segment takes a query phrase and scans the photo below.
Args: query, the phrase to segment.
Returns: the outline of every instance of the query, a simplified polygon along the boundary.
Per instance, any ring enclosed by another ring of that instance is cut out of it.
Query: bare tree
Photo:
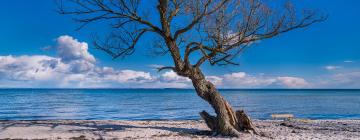
[[[207,62],[211,65],[238,65],[233,59],[256,41],[274,37],[286,32],[299,28],[303,28],[318,22],[324,21],[326,16],[319,14],[313,10],[297,10],[289,1],[279,8],[279,4],[263,0],[189,0],[149,0],[145,1],[137,0],[61,0],[57,2],[61,14],[73,15],[73,17],[76,21],[81,23],[81,28],[92,22],[101,21],[110,23],[112,30],[110,34],[104,39],[95,39],[94,43],[97,49],[104,51],[109,54],[114,58],[123,57],[132,54],[141,37],[147,34],[153,34],[158,37],[159,43],[156,43],[161,50],[162,54],[170,53],[173,60],[174,66],[159,67],[159,71],[166,69],[172,70],[179,75],[191,79],[198,96],[208,102],[215,110],[216,116],[212,116],[203,110],[200,114],[210,129],[216,134],[232,136],[239,136],[239,132],[244,131],[258,134],[249,117],[245,114],[243,110],[234,111],[228,102],[220,95],[218,91],[212,83],[206,79],[200,68],[203,63]]]

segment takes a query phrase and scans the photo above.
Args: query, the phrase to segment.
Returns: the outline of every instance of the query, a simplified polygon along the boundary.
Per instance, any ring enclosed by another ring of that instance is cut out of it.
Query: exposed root
[[[218,129],[218,125],[217,121],[218,121],[216,117],[212,116],[205,111],[201,111],[203,112],[200,112],[200,116],[205,120],[205,122],[210,129],[215,132],[218,132],[217,127]]]
[[[239,127],[244,131],[249,131],[250,133],[252,132],[254,134],[259,135],[259,134],[255,128],[255,127],[252,123],[250,119],[245,113],[243,110],[238,110],[237,112],[236,110],[236,115],[238,122]]]
[[[201,113],[200,111],[200,115],[205,121],[205,122],[210,129],[214,132],[214,135],[220,135],[227,136],[238,137],[240,136],[240,132],[246,132],[258,135],[260,134],[255,130],[255,128],[252,124],[248,116],[242,111],[236,111],[236,117],[235,122],[237,123],[231,124],[231,120],[219,120],[218,117],[212,116],[208,113],[206,111],[202,111]]]

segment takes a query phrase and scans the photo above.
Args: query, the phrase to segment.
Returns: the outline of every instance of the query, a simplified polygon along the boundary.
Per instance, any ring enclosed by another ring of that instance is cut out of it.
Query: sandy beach
[[[0,139],[229,139],[229,137],[213,136],[206,126],[203,121],[119,121],[113,121],[107,120],[103,121],[69,120],[53,120],[49,121],[0,121]],[[243,132],[242,139],[305,139],[331,139],[335,140],[346,139],[360,139],[360,120],[295,120],[291,121],[271,120],[254,120],[254,123],[263,136],[253,135]]]

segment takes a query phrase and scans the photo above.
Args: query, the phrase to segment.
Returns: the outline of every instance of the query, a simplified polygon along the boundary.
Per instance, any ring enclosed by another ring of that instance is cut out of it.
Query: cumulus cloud
[[[221,88],[267,88],[271,87],[286,88],[306,88],[310,86],[310,85],[305,79],[298,77],[293,77],[283,76],[285,77],[266,76],[265,74],[251,75],[244,72],[233,72],[235,73],[231,73],[218,76],[208,76],[207,79],[215,84]]]
[[[171,82],[170,83],[172,82],[173,83],[190,83],[190,79],[188,79],[188,78],[177,75],[174,71],[168,71],[166,72],[162,74],[161,73],[160,80],[167,83]]]
[[[72,37],[67,35],[64,35],[57,38],[57,47],[56,45],[58,55],[61,61],[62,62],[66,64],[70,64],[70,70],[73,72],[78,73],[88,71],[94,68],[95,66],[94,64],[96,61],[94,56],[88,52],[88,44],[85,42],[80,42]]]
[[[80,42],[76,39],[70,36],[64,35],[56,39],[56,44],[54,47],[57,51],[57,57],[53,57],[44,55],[34,55],[30,56],[26,55],[20,56],[0,56],[0,83],[11,83],[22,87],[26,87],[38,84],[37,86],[43,87],[44,83],[50,84],[47,86],[56,87],[80,87],[109,86],[113,86],[125,84],[138,83],[145,83],[153,81],[154,79],[149,72],[129,70],[115,70],[110,67],[97,67],[95,58],[88,50],[88,44],[84,42]],[[31,81],[30,85],[25,81]]]
[[[161,73],[154,73],[143,71],[126,69],[126,70],[115,69],[111,67],[104,67],[98,66],[95,57],[89,52],[87,43],[79,41],[71,36],[64,35],[56,39],[56,43],[53,47],[57,52],[56,56],[39,55],[5,56],[0,56],[0,87],[89,87],[105,87],[158,88],[192,88],[192,84],[190,79],[178,75],[173,71],[165,71]],[[220,88],[266,88],[270,87],[287,88],[329,87],[360,87],[360,71],[341,72],[343,68],[332,75],[326,77],[321,81],[309,82],[300,77],[282,76],[270,76],[263,74],[251,74],[244,72],[236,72],[220,75],[215,75],[207,76],[206,79],[210,81]],[[325,69],[333,70],[341,67],[337,66],[329,66]],[[160,67],[163,65],[149,65],[149,67]],[[320,83],[314,85],[313,83]]]
[[[276,79],[271,77],[266,77],[262,75],[259,75],[255,76],[247,74],[244,72],[234,72],[236,73],[226,74],[223,77],[223,82],[225,87],[234,88],[253,88],[262,87],[266,87],[275,83],[276,81]]]
[[[58,54],[61,59],[61,61],[65,62],[65,63],[74,61],[78,60],[91,62],[91,63],[95,62],[95,60],[94,56],[89,53],[88,50],[88,44],[85,42],[80,42],[72,37],[67,35],[64,35],[57,38],[57,50]]]
[[[58,64],[59,60],[59,59],[47,56],[41,55],[28,56],[24,55],[25,56],[15,57],[10,55],[8,56],[0,56],[0,71],[1,79],[17,80],[21,80],[25,81],[30,80],[48,80],[57,77],[54,77],[54,73],[56,73],[56,71],[60,71],[64,69],[65,67],[64,65]]]
[[[309,84],[305,79],[297,77],[278,77],[277,79],[284,85],[289,88],[305,88],[309,86]]]
[[[107,74],[106,76],[107,78],[105,79],[109,79],[117,81],[121,83],[122,82],[133,82],[140,83],[149,82],[153,80],[154,79],[150,74],[149,72],[138,71],[130,70],[119,70],[121,71],[114,72],[111,74]]]
[[[71,68],[78,64],[70,63],[63,63],[60,58],[58,58],[40,55],[35,55],[33,56],[21,56],[17,57],[13,56],[0,56],[0,79],[2,82],[9,81],[18,81],[19,84],[24,83],[24,81],[41,82],[51,82],[57,87],[78,87],[78,86],[82,87],[87,85],[91,87],[99,83],[103,84],[106,83],[144,83],[152,81],[154,79],[149,72],[138,71],[130,70],[115,70],[111,68],[107,67],[99,68],[101,67],[94,67],[89,70],[85,72],[74,72]]]
[[[132,70],[128,69],[124,70],[115,69],[111,67],[103,67],[97,66],[95,57],[89,52],[87,43],[78,41],[78,40],[70,36],[65,35],[57,38],[56,43],[53,47],[57,52],[57,56],[55,57],[43,55],[2,56],[0,56],[0,87],[132,87],[165,88],[169,87],[176,88],[186,88],[191,87],[190,79],[179,76],[174,71],[167,71],[159,75],[155,76],[149,72]],[[162,65],[151,65],[154,67],[158,67]]]

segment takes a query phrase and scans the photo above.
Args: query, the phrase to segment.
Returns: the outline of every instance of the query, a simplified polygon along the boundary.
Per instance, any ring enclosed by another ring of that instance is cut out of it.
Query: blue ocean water
[[[98,120],[105,120],[109,119],[116,120],[141,120],[164,119],[180,120],[189,119],[199,119],[198,111],[206,110],[213,113],[209,105],[200,99],[192,89],[0,89],[0,120],[36,120],[59,119],[75,119]],[[232,105],[236,109],[243,108],[252,118],[261,119],[269,119],[271,114],[276,113],[289,113],[293,114],[298,118],[321,119],[360,119],[360,90],[291,90],[264,89],[260,90],[219,90],[222,94]]]

